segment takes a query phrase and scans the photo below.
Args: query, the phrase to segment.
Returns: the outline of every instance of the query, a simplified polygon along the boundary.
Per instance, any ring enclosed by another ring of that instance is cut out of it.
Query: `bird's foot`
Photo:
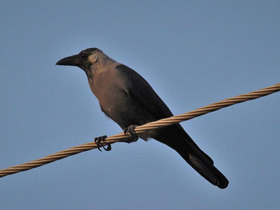
[[[130,139],[129,137],[129,140],[127,140],[127,143],[129,143],[137,141],[139,137],[138,136],[135,131],[135,128],[138,126],[136,125],[132,125],[128,126],[128,127],[124,129],[124,133],[125,135],[129,135]]]
[[[100,148],[101,144],[106,142],[106,140],[107,136],[105,134],[104,136],[96,137],[94,140],[94,141],[97,145],[98,150],[101,151],[102,151]],[[110,151],[111,149],[111,144],[108,144],[107,147],[103,146],[102,146],[105,151]]]

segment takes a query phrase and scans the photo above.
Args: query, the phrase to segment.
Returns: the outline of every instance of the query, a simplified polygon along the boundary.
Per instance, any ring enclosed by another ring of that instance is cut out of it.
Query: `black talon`
[[[108,144],[107,147],[107,149],[104,145],[103,148],[105,151],[110,151],[112,149],[111,144]]]
[[[134,125],[132,125],[128,126],[128,127],[124,129],[124,133],[125,135],[129,135],[130,139],[131,140],[127,142],[130,143],[138,140],[139,137],[138,136],[135,131],[135,128],[138,126]]]
[[[102,152],[101,148],[100,150],[100,145],[101,145],[103,141],[104,144],[106,140],[104,140],[108,137],[105,135],[104,136],[96,137],[94,140],[94,141],[97,145],[98,150]],[[111,149],[111,144],[109,144],[108,143],[107,148],[104,146],[102,146],[105,151],[110,151]]]
[[[98,150],[101,151],[102,151],[100,148],[100,146],[101,142],[105,140],[106,137],[107,139],[107,136],[99,136],[101,137],[96,137],[94,140],[94,141],[97,145]]]

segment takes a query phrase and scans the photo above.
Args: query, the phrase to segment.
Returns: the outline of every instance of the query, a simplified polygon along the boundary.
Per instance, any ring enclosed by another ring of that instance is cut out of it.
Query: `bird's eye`
[[[82,57],[85,58],[86,56],[86,54],[82,54]]]

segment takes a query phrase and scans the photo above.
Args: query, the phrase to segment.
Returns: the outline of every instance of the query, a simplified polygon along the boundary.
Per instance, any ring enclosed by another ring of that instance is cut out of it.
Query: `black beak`
[[[56,64],[57,65],[73,66],[80,66],[80,56],[78,55],[74,55],[72,56],[66,57],[58,61]]]

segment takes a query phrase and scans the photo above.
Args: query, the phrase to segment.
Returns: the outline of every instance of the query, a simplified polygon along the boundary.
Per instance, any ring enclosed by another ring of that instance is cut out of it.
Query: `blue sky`
[[[0,9],[0,117],[0,169],[38,158],[77,145],[91,141],[95,136],[118,134],[122,130],[101,112],[97,101],[89,89],[85,74],[77,68],[54,66],[58,60],[90,47],[98,47],[114,59],[136,70],[147,80],[175,114],[183,113],[219,100],[255,90],[280,82],[280,1],[217,1],[68,1],[2,1]],[[230,181],[229,187],[223,191],[203,179],[172,150],[153,140],[146,142],[140,140],[134,144],[115,143],[111,152],[101,152],[94,150],[70,157],[39,168],[9,176],[0,179],[0,191],[1,209],[9,210],[28,209],[74,209],[136,209],[247,209],[280,209],[279,195],[279,156],[280,93],[237,105],[182,123],[184,127],[201,148],[212,157],[216,165]]]

